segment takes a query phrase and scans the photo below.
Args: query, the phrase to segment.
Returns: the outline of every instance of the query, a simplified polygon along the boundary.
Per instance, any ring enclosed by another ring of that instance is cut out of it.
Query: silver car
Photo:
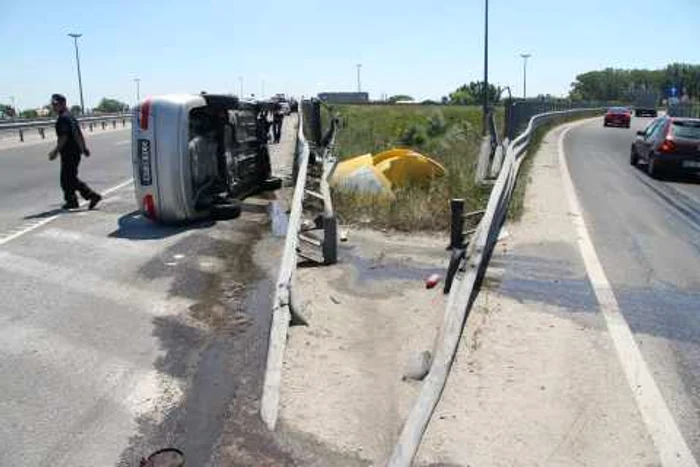
[[[236,217],[240,212],[237,200],[258,190],[278,188],[281,182],[271,177],[267,141],[268,121],[267,117],[268,109],[265,104],[240,100],[232,96],[207,94],[195,95],[183,94],[147,98],[136,107],[133,114],[132,149],[136,199],[140,210],[146,217],[162,223],[178,223],[213,217],[219,219]]]

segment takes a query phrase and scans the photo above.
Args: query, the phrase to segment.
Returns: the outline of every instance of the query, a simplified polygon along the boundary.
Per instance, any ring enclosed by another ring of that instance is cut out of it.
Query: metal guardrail
[[[442,325],[436,341],[435,352],[429,373],[424,381],[419,395],[406,420],[389,462],[389,467],[408,467],[414,458],[431,417],[443,391],[468,315],[477,296],[491,256],[498,239],[499,232],[505,220],[516,182],[520,164],[536,129],[545,123],[564,117],[574,116],[603,110],[603,107],[542,113],[531,118],[525,131],[509,144],[500,172],[490,195],[487,207],[481,218],[457,266],[458,277],[455,278],[449,294]],[[455,235],[453,230],[452,247],[464,247],[462,233]]]
[[[696,103],[681,103],[677,104],[668,106],[668,115],[672,117],[700,118],[700,104]]]
[[[55,118],[51,119],[46,119],[6,123],[0,123],[0,134],[6,132],[12,132],[16,131],[20,141],[23,142],[26,130],[36,129],[43,140],[45,137],[45,129],[53,126],[55,122]],[[91,132],[95,124],[101,124],[103,130],[108,123],[112,123],[113,128],[117,128],[117,123],[120,119],[123,127],[125,127],[127,122],[131,122],[131,113],[124,113],[122,114],[108,114],[96,116],[81,117],[77,119],[83,129],[88,128]]]
[[[303,112],[299,112],[299,124],[295,154],[295,166],[296,180],[284,248],[274,295],[272,309],[272,320],[260,412],[262,420],[271,431],[275,428],[278,416],[282,366],[288,329],[294,317],[300,318],[293,292],[293,278],[299,256],[325,264],[334,264],[337,260],[337,226],[331,201],[328,180],[335,166],[335,158],[331,156],[335,139],[335,124],[329,131],[326,145],[313,147],[305,138]],[[304,254],[300,246],[305,242],[314,242],[319,251],[315,259],[309,258],[308,253]],[[323,231],[323,238],[306,237],[313,230]],[[310,222],[310,227],[304,227],[303,216],[316,215]]]

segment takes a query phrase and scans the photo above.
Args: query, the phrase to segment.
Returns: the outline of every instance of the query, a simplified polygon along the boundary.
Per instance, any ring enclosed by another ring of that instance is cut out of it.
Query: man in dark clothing
[[[78,168],[82,154],[89,158],[90,152],[86,146],[84,138],[78,122],[68,111],[65,97],[59,94],[53,94],[51,98],[51,106],[58,115],[55,127],[58,141],[56,147],[49,152],[49,160],[54,160],[60,153],[61,159],[61,168],[60,181],[64,196],[65,203],[61,208],[66,209],[75,209],[79,207],[78,200],[75,192],[78,191],[83,198],[89,202],[89,209],[92,210],[101,201],[102,197],[91,189],[78,178]]]
[[[284,116],[283,110],[282,106],[280,102],[275,102],[273,106],[273,123],[272,127],[273,131],[273,137],[274,143],[279,143],[281,138],[283,120]]]

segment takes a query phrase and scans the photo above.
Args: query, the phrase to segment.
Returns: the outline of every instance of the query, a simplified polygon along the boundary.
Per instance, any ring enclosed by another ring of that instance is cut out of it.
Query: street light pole
[[[489,85],[488,80],[488,36],[489,14],[489,0],[485,0],[484,34],[484,76],[482,93],[483,95],[483,108],[482,110],[483,116],[482,135],[486,135],[487,128],[488,100]]]
[[[14,114],[14,118],[15,118],[19,117],[19,113],[16,107],[15,100],[15,96],[9,96],[12,103],[12,107]]]
[[[136,99],[137,105],[140,101],[140,78],[134,78],[134,82],[136,83]]]
[[[80,64],[78,46],[78,38],[82,36],[82,34],[73,33],[69,33],[68,36],[72,37],[74,40],[75,51],[77,68],[79,88],[80,96],[81,110],[81,114],[84,115],[85,113],[84,100],[82,84]]]
[[[243,76],[239,76],[238,78],[239,82],[239,98],[242,99],[243,99]]]
[[[533,55],[529,54],[519,54],[521,55],[519,56],[523,58],[523,99],[527,99],[527,63],[528,59]]]
[[[356,65],[357,69],[357,85],[358,93],[362,92],[361,89],[361,72],[362,64],[358,64]]]

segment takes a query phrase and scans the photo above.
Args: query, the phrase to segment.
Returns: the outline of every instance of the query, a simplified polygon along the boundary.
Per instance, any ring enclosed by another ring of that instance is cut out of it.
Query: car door
[[[663,118],[659,118],[651,122],[646,128],[643,135],[638,138],[635,143],[636,144],[637,152],[641,159],[648,161],[649,155],[653,148],[654,137],[658,129],[663,123]]]

